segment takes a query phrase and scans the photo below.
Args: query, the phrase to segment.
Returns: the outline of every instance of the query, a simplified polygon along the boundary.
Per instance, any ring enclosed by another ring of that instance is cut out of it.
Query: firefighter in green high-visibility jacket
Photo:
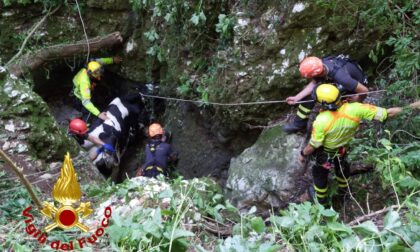
[[[91,99],[92,93],[94,89],[97,82],[101,80],[103,73],[103,65],[113,64],[114,63],[118,64],[122,62],[122,60],[120,57],[101,58],[90,61],[87,65],[87,68],[83,68],[77,73],[73,79],[73,93],[75,97],[75,108],[82,113],[85,120],[88,115],[91,114],[103,120],[107,119],[105,111],[101,113],[92,102]]]
[[[323,110],[319,113],[314,122],[310,141],[301,152],[300,160],[301,164],[305,161],[305,157],[313,153],[315,155],[316,161],[312,169],[314,193],[319,203],[325,204],[327,202],[328,176],[330,170],[334,168],[339,190],[339,194],[346,194],[349,188],[348,179],[350,174],[349,165],[346,159],[346,151],[348,143],[354,136],[362,119],[369,120],[375,120],[383,122],[388,118],[392,117],[402,111],[402,108],[396,107],[387,109],[368,104],[360,103],[356,102],[350,103],[340,101],[340,93],[337,87],[331,84],[320,84],[315,91],[316,101],[321,103]],[[420,108],[420,101],[409,105],[412,108]]]

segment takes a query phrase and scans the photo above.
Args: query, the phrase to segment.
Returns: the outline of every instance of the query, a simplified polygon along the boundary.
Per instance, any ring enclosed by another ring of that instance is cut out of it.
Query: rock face
[[[35,156],[42,159],[49,160],[53,159],[60,160],[64,155],[68,151],[75,155],[78,151],[75,142],[66,137],[65,131],[60,129],[51,114],[46,103],[31,89],[31,83],[23,80],[17,80],[12,78],[8,78],[0,82],[0,98],[2,102],[0,104],[0,119],[9,121],[4,128],[0,128],[0,133],[4,130],[11,132],[25,140],[29,147],[29,151]],[[19,132],[15,132],[14,125],[19,125]]]
[[[187,178],[206,176],[213,176],[224,181],[227,179],[227,170],[232,154],[232,152],[213,137],[210,130],[206,127],[199,115],[195,114],[198,113],[191,107],[185,105],[177,107],[173,106],[166,109],[165,124],[165,129],[172,133],[172,146],[179,154],[179,161],[177,165],[180,173]]]
[[[264,131],[253,146],[244,150],[238,157],[232,159],[230,164],[229,173],[226,189],[232,201],[240,207],[247,207],[255,205],[261,209],[267,210],[273,208],[283,207],[288,203],[297,199],[298,196],[302,194],[307,187],[304,185],[309,181],[305,177],[305,168],[298,163],[298,159],[304,140],[303,136],[294,134],[290,135],[286,135],[282,132],[281,126],[277,126]]]

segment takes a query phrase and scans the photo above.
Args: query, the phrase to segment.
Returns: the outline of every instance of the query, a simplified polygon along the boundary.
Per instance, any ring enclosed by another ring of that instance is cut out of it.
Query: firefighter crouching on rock
[[[296,104],[296,102],[303,100],[313,100],[313,91],[320,83],[335,83],[339,88],[340,92],[347,94],[363,93],[368,92],[366,85],[368,84],[367,77],[359,65],[354,61],[343,55],[338,55],[336,56],[328,56],[321,59],[316,57],[307,57],[300,63],[299,70],[302,77],[312,79],[310,83],[299,93],[295,96],[287,97],[286,100],[290,105]],[[284,125],[283,130],[287,133],[293,133],[306,130],[308,119],[315,102],[307,102],[299,105],[297,115],[291,123]],[[355,96],[354,100],[362,102],[367,94]]]
[[[87,121],[89,114],[92,114],[97,117],[103,120],[107,120],[106,113],[102,112],[101,114],[100,112],[91,101],[91,96],[94,89],[97,83],[102,79],[103,71],[103,65],[113,64],[114,63],[118,64],[122,62],[122,58],[118,57],[110,58],[101,58],[91,61],[87,64],[87,68],[83,68],[77,73],[73,79],[73,94],[75,97],[74,101],[74,105],[75,109],[81,112],[83,116],[83,119]]]
[[[177,161],[177,153],[173,151],[170,144],[165,141],[169,140],[165,137],[164,131],[160,124],[154,123],[149,126],[148,131],[148,142],[146,145],[146,159],[145,163],[138,171],[136,175],[137,176],[153,177],[154,178],[161,174],[165,176],[169,176],[168,167],[168,161]]]
[[[312,169],[313,181],[313,185],[318,202],[325,205],[327,201],[327,184],[329,171],[334,168],[340,194],[344,195],[349,188],[348,179],[350,174],[349,165],[346,159],[346,149],[349,142],[354,136],[362,119],[370,120],[374,119],[383,122],[388,118],[390,118],[402,111],[402,108],[396,107],[387,109],[371,105],[356,102],[350,103],[340,101],[340,92],[336,86],[329,84],[320,84],[315,91],[316,101],[320,102],[323,109],[316,118],[313,124],[313,130],[309,144],[302,150],[299,160],[302,164],[308,155],[314,154],[316,158],[316,162]],[[420,108],[420,101],[409,105],[412,108]]]
[[[90,154],[90,159],[93,160],[95,159],[97,155],[106,150],[107,151],[114,154],[115,150],[112,145],[104,143],[103,141],[96,137],[88,133],[88,128],[86,123],[82,120],[78,118],[75,119],[72,119],[69,124],[69,128],[68,130],[70,135],[72,135],[81,146],[87,146],[89,145],[85,140],[89,141],[94,144],[101,147],[96,149],[96,153]]]

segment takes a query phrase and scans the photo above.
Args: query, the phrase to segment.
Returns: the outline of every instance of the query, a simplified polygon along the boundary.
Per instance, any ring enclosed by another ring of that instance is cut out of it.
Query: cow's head
[[[100,172],[106,177],[107,177],[111,176],[113,171],[119,167],[120,159],[119,161],[119,156],[117,152],[112,153],[105,151],[104,151],[99,154],[96,157],[93,162]]]

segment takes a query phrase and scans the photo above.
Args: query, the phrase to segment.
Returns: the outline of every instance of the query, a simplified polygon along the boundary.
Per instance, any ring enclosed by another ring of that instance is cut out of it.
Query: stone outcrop
[[[301,165],[298,161],[300,151],[303,147],[304,141],[304,137],[296,134],[286,135],[281,131],[281,126],[277,126],[269,129],[264,130],[254,145],[246,149],[238,156],[232,159],[230,163],[229,175],[226,187],[229,196],[232,200],[239,208],[248,207],[255,205],[262,210],[283,207],[290,202],[297,201],[298,197],[307,189],[308,180],[305,167]]]

